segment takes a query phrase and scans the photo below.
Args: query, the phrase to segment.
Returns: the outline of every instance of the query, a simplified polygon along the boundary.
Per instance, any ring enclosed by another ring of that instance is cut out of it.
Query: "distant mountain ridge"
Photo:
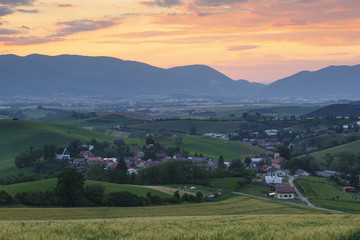
[[[262,94],[267,97],[292,97],[315,98],[331,98],[335,99],[348,98],[359,98],[360,84],[360,65],[356,65],[354,66],[330,66],[313,72],[307,71],[303,71],[277,81],[264,88]]]
[[[61,94],[83,96],[102,97],[115,99],[120,98],[132,98],[142,95],[167,95],[178,94],[197,96],[233,97],[244,96],[249,96],[266,86],[261,84],[253,85],[246,81],[236,82],[219,72],[207,66],[201,65],[195,65],[164,69],[138,62],[121,60],[109,57],[91,57],[72,55],[49,56],[35,54],[24,57],[13,55],[0,55],[0,94],[4,97],[19,95],[50,96],[56,94]]]
[[[18,96],[33,96],[47,97],[59,95],[114,99],[133,98],[141,96],[170,96],[176,98],[185,98],[189,97],[202,98],[264,98],[305,98],[360,99],[360,65],[350,66],[332,66],[312,72],[308,71],[303,71],[274,82],[268,85],[241,80],[235,81],[214,69],[204,65],[193,65],[177,67],[166,69],[155,67],[141,62],[127,61],[110,57],[91,57],[75,55],[68,55],[50,56],[34,54],[24,57],[13,55],[0,55],[0,98],[12,98]]]

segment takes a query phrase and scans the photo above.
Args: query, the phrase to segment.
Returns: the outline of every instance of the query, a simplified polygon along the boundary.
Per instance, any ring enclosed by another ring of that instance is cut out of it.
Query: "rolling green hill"
[[[337,153],[344,152],[360,153],[360,140],[359,140],[345,144],[340,145],[330,148],[320,151],[309,154],[312,155],[317,161],[319,163],[323,162],[323,159],[327,153],[333,154]]]
[[[165,131],[177,133],[181,133],[188,134],[191,127],[196,127],[196,133],[200,134],[212,132],[234,132],[238,128],[241,123],[245,122],[241,120],[237,121],[214,121],[206,120],[184,119],[179,119],[175,120],[160,120],[154,121],[138,124],[127,125],[128,130],[146,131],[151,132],[157,131],[160,132]]]
[[[52,177],[51,179],[47,179],[38,181],[21,183],[14,184],[2,186],[1,189],[7,191],[11,195],[15,197],[16,193],[29,191],[34,190],[44,191],[48,190],[52,190],[56,187],[57,179]],[[165,197],[169,196],[169,195],[159,191],[152,189],[139,186],[128,185],[124,184],[119,184],[103,182],[87,180],[84,185],[99,184],[105,186],[105,193],[117,192],[122,191],[128,191],[133,193],[139,196],[146,196],[147,192],[151,192],[151,194],[160,196],[161,197]]]
[[[198,153],[202,153],[205,157],[209,157],[216,161],[218,160],[220,154],[222,154],[225,160],[226,161],[230,161],[238,158],[243,160],[247,157],[252,157],[259,154],[263,153],[267,154],[271,154],[270,152],[263,149],[246,144],[238,142],[199,136],[184,136],[181,145],[175,145],[175,138],[163,138],[159,139],[159,142],[166,144],[167,147],[174,147],[179,146],[183,149],[190,151],[191,154]]]
[[[311,177],[303,177],[295,180],[297,186],[300,191],[314,204],[318,207],[320,207],[353,213],[360,213],[360,202],[358,199],[358,195],[354,195],[349,193],[344,192],[337,187],[326,179],[325,178]]]
[[[113,138],[109,136],[98,133],[74,126],[54,124],[47,124],[24,120],[0,120],[0,161],[1,167],[0,174],[0,178],[5,176],[11,174],[14,169],[16,169],[14,163],[14,158],[21,152],[28,150],[32,146],[35,148],[41,148],[45,145],[50,144],[55,144],[59,147],[68,145],[73,139],[77,138],[84,142],[93,139],[112,142]],[[18,173],[23,173],[24,169]]]

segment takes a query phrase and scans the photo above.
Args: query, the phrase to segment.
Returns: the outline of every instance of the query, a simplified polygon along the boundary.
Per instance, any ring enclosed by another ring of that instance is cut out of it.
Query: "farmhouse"
[[[56,159],[61,160],[69,160],[71,158],[70,154],[66,148],[59,148],[56,154]]]
[[[283,177],[287,176],[287,173],[284,171],[277,168],[270,167],[272,168],[267,169],[267,174],[268,176],[277,177]]]
[[[265,180],[267,184],[274,185],[281,185],[282,183],[283,178],[274,176],[275,177],[269,176],[265,176]]]
[[[295,188],[290,186],[275,186],[275,197],[278,199],[294,199],[295,192]]]
[[[273,161],[272,162],[272,163],[275,167],[280,169],[282,165],[286,163],[287,161],[285,158],[281,157],[275,157]]]
[[[144,157],[144,152],[140,150],[138,150],[134,152],[134,157],[141,159]]]
[[[295,175],[298,176],[302,176],[306,177],[310,175],[311,174],[306,171],[302,169],[298,169],[295,171]]]

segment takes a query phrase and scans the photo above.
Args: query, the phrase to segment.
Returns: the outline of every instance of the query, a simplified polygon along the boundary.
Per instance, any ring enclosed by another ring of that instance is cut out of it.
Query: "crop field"
[[[280,214],[284,215],[322,214],[332,214],[332,212],[294,205],[283,202],[266,199],[259,199],[243,196],[238,196],[223,201],[199,203],[155,206],[137,207],[117,207],[67,208],[5,208],[1,208],[0,215],[0,220],[52,220],[56,219],[60,220],[77,219],[112,218],[152,217],[208,216],[229,215],[268,215]]]
[[[206,157],[210,157],[215,161],[219,160],[218,159],[221,153],[226,161],[231,161],[238,158],[243,160],[247,157],[252,157],[258,154],[265,153],[269,154],[269,152],[263,149],[246,144],[237,142],[211,138],[207,137],[194,136],[188,137],[183,136],[182,145],[175,145],[175,138],[162,138],[157,141],[166,144],[167,147],[174,147],[179,146],[183,149],[190,151],[191,154],[198,153],[202,153]]]
[[[212,132],[224,132],[222,133],[232,132],[238,128],[243,121],[212,121],[198,120],[190,119],[192,120],[183,119],[181,120],[174,120],[152,121],[147,123],[139,124],[133,124],[128,126],[128,128],[133,130],[150,131],[148,132],[155,131],[166,131],[180,133],[188,134],[191,127],[196,127],[196,134],[200,134]]]
[[[332,216],[306,215],[302,216],[288,215],[268,216],[248,216],[230,215],[228,216],[207,216],[185,217],[156,217],[134,218],[98,219],[76,220],[26,221],[1,221],[2,230],[0,232],[0,238],[5,240],[10,239],[32,239],[121,239],[205,239],[289,239],[315,239],[319,240],[326,239],[357,239],[360,235],[360,230],[356,223],[360,220],[360,216],[346,216],[336,215]]]
[[[300,178],[295,180],[299,190],[305,194],[305,197],[309,198],[310,201],[317,206],[332,209],[354,213],[356,212],[360,212],[360,200],[357,195],[352,194],[344,192],[333,185],[327,180],[323,178],[311,177]]]
[[[138,186],[122,184],[119,184],[103,182],[87,180],[84,185],[99,184],[105,186],[105,193],[107,194],[113,192],[128,191],[139,196],[146,196],[147,192],[149,192],[153,195],[157,195],[161,197],[168,197],[169,195],[163,192],[159,191],[149,188]],[[6,190],[10,195],[15,196],[19,192],[24,192],[34,190],[44,191],[48,190],[52,190],[56,187],[57,179],[53,178],[38,181],[21,183],[14,184],[2,186],[0,190]]]

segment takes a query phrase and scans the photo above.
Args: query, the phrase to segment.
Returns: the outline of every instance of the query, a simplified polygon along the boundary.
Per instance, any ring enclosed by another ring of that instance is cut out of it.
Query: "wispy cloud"
[[[211,6],[213,7],[225,5],[230,5],[238,3],[243,3],[248,1],[246,0],[194,0],[194,4],[198,5],[199,6]]]
[[[45,37],[43,38],[35,36],[30,36],[28,37],[0,37],[0,42],[3,42],[5,46],[6,45],[12,45],[16,46],[27,45],[33,45],[46,43],[66,40],[62,38],[53,38]]]
[[[13,6],[31,6],[33,4],[34,0],[0,0],[0,4],[4,5]]]
[[[153,1],[140,1],[139,4],[147,6],[154,6],[170,8],[174,6],[182,5],[183,4],[182,0],[157,0]]]
[[[14,12],[11,8],[0,6],[0,16],[3,16],[11,14]]]
[[[16,30],[1,28],[0,29],[0,35],[10,35],[19,33],[21,31]]]
[[[227,51],[241,51],[253,49],[260,48],[260,46],[256,45],[241,45],[239,46],[231,46],[227,48]]]
[[[76,20],[63,22],[58,22],[57,25],[61,26],[61,27],[56,34],[51,35],[51,37],[61,37],[81,32],[89,31],[93,31],[110,27],[111,27],[120,23],[119,22],[115,20],[97,20],[84,19],[80,20]]]
[[[35,9],[30,10],[22,9],[18,9],[15,11],[26,13],[38,13],[39,11]]]
[[[70,4],[58,4],[57,7],[64,8],[68,7],[72,7],[74,5]]]

